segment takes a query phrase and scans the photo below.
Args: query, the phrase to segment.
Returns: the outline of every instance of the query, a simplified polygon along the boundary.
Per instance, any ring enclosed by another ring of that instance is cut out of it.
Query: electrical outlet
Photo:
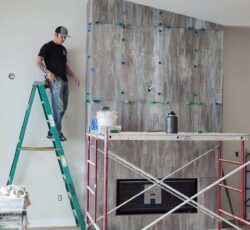
[[[62,201],[62,195],[58,195],[58,201]]]

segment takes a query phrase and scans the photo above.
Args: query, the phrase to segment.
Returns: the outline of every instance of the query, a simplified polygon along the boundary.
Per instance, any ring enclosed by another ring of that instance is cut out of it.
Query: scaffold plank
[[[188,141],[233,141],[246,140],[250,140],[250,134],[244,133],[190,133],[180,132],[176,134],[168,134],[164,132],[122,132],[120,133],[109,133],[109,140],[157,140]],[[104,135],[100,134],[94,134],[90,133],[87,135],[95,137],[99,139],[104,139]]]

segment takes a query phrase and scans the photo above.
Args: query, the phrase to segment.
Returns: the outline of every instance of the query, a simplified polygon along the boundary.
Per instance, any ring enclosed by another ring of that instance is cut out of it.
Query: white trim
[[[29,223],[28,227],[31,228],[37,228],[54,227],[76,227],[76,224],[74,219],[70,218],[64,218],[62,219],[29,219]]]

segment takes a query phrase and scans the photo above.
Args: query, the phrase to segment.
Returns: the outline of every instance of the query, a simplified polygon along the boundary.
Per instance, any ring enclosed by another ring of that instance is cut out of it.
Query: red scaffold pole
[[[108,130],[107,127],[105,132],[104,149],[104,168],[103,191],[103,203],[104,201],[103,208],[103,230],[107,230],[107,202],[108,178]]]

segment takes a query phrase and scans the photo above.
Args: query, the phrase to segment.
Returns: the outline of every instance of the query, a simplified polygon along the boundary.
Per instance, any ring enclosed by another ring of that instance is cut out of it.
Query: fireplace
[[[117,210],[116,213],[118,215],[125,215],[146,214],[150,214],[165,213],[183,202],[178,198],[157,186],[155,186],[139,196]],[[146,180],[140,179],[117,179],[117,191],[116,196],[117,206],[124,202],[135,195],[152,185],[152,183]],[[197,193],[197,178],[175,178],[173,179],[168,179],[164,180],[164,184],[165,183],[182,193],[189,197],[191,197]],[[186,204],[174,212],[177,213],[197,213],[197,208]],[[198,199],[193,199],[196,201]]]

